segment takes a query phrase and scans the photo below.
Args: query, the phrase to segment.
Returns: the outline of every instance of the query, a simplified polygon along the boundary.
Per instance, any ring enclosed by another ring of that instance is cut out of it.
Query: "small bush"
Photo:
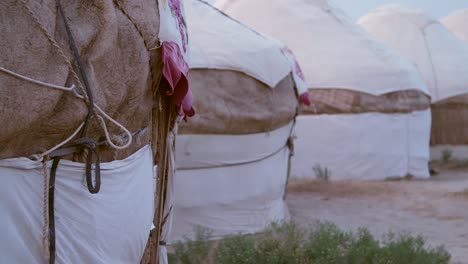
[[[442,152],[442,161],[443,163],[447,163],[452,159],[453,155],[453,151],[449,149],[444,149]]]
[[[444,247],[431,248],[426,246],[424,239],[419,236],[414,236],[407,234],[396,235],[392,233],[388,233],[381,242],[375,239],[371,233],[365,228],[361,228],[354,232],[347,232],[343,231],[333,224],[328,222],[316,222],[308,230],[300,229],[296,225],[287,223],[282,225],[274,224],[263,233],[258,235],[237,235],[229,237],[222,241],[213,248],[213,257],[209,258],[205,247],[187,247],[175,246],[175,255],[183,257],[172,263],[208,263],[231,264],[398,264],[402,263],[409,264],[448,264],[450,260],[450,255]],[[201,245],[207,245],[205,240],[201,240]],[[186,261],[191,259],[193,262],[181,262],[182,259]],[[171,260],[176,259],[171,255]]]
[[[331,176],[331,170],[326,167],[322,167],[322,166],[318,164],[313,167],[313,171],[317,179],[322,180],[326,182],[327,182],[330,180]]]
[[[235,236],[229,237],[220,243],[216,254],[217,263],[230,264],[236,264],[240,263],[247,264],[257,264],[258,253],[255,244],[255,240],[253,236],[247,236],[237,235]]]
[[[205,261],[208,259],[210,251],[213,245],[213,241],[210,241],[212,231],[201,227],[196,227],[195,234],[195,239],[193,240],[186,238],[184,242],[178,242],[173,245],[174,250],[175,254],[169,254],[168,257],[169,263],[174,264],[193,264],[206,263]]]
[[[457,169],[463,169],[468,168],[468,159],[464,159],[458,160],[458,158],[455,162],[454,168],[455,167]]]
[[[396,236],[395,234],[389,233],[383,242],[381,248],[376,256],[376,264],[382,264],[386,263],[391,264],[403,263],[420,264],[424,264],[428,263],[435,264],[442,264],[449,263],[451,256],[443,247],[431,248],[426,247],[424,239],[420,236],[402,235]]]

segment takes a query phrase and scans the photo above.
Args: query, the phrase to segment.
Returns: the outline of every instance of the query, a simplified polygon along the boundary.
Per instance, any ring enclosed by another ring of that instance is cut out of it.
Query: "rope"
[[[56,49],[65,62],[72,74],[73,78],[84,95],[75,92],[73,84],[70,88],[46,83],[39,81],[33,79],[11,71],[1,67],[0,70],[6,73],[21,79],[43,86],[61,90],[74,92],[75,96],[89,103],[90,99],[87,92],[83,87],[80,80],[71,63],[71,62],[55,39],[51,36],[47,30],[24,0],[20,0],[20,1],[33,19],[36,24],[49,41]],[[115,149],[120,150],[128,148],[131,144],[133,139],[132,135],[128,129],[104,112],[97,104],[93,102],[93,106],[97,109],[99,113],[97,116],[100,121],[99,123],[106,136],[106,142]],[[122,145],[118,145],[113,142],[107,128],[107,126],[99,114],[103,115],[106,119],[115,125],[127,135],[128,140],[126,144]],[[85,126],[85,121],[80,126],[80,128],[64,141],[44,153],[31,156],[33,160],[42,160],[42,157],[61,147],[72,140],[79,132],[79,130]],[[76,47],[72,48],[76,52]],[[64,18],[62,11],[61,14]],[[64,20],[66,27],[67,24]],[[68,35],[69,28],[67,32]]]
[[[62,7],[61,8],[60,0],[56,0],[56,7],[60,13],[62,17],[71,48],[77,65],[85,87],[85,91],[84,93],[87,97],[88,110],[84,125],[80,133],[80,137],[84,137],[87,133],[90,122],[94,114],[94,97],[88,79],[81,61],[80,56],[68,23]]]
[[[85,86],[84,89],[77,74],[74,70],[72,63],[65,54],[62,49],[39,20],[31,9],[24,0],[20,0],[22,4],[42,33],[46,36],[48,40],[56,49],[67,65],[83,95],[78,94],[74,90],[74,84],[70,88],[44,83],[22,75],[13,72],[2,67],[1,71],[26,81],[43,86],[64,91],[72,91],[76,97],[83,99],[88,106],[88,110],[86,118],[74,132],[71,136],[52,148],[41,154],[33,155],[32,159],[43,161],[44,186],[44,193],[43,200],[44,204],[43,248],[43,254],[50,264],[55,263],[56,246],[55,233],[54,201],[56,172],[62,155],[65,155],[67,151],[74,153],[78,151],[88,150],[86,160],[86,179],[89,192],[94,194],[99,192],[101,183],[100,170],[100,161],[95,140],[84,138],[87,132],[90,121],[95,114],[94,108],[99,108],[99,113],[123,130],[127,134],[128,138],[127,144],[120,146],[113,143],[108,132],[104,119],[98,115],[101,126],[105,132],[106,140],[111,146],[120,149],[128,147],[131,143],[132,139],[132,135],[128,129],[113,119],[94,103],[93,94],[83,66],[81,62],[80,56],[65,15],[61,6],[59,0],[55,1],[56,7],[62,18],[66,31],[71,49]],[[49,155],[54,157],[50,174],[50,178],[47,183],[47,163]],[[95,168],[95,180],[96,184],[93,187],[92,172],[93,153],[96,157]],[[80,138],[74,142],[71,146],[63,147],[77,136],[80,132]]]
[[[56,49],[67,65],[74,78],[84,95],[79,94],[75,92],[75,85],[67,87],[56,85],[32,79],[32,78],[19,74],[0,66],[1,71],[15,77],[41,86],[70,92],[74,92],[75,96],[87,102],[90,101],[85,90],[82,86],[79,78],[73,68],[70,61],[61,48],[51,35],[48,32],[29,7],[24,0],[20,0],[23,5],[40,29],[51,43]],[[111,138],[104,120],[101,116],[97,115],[100,122],[101,127],[104,131],[106,136],[106,142],[112,147],[119,150],[129,147],[132,142],[133,137],[129,130],[106,113],[96,104],[93,101],[93,106],[97,109],[99,113],[125,133],[128,140],[126,144],[120,146],[114,143]],[[49,154],[72,140],[84,126],[86,122],[83,122],[73,134],[65,140],[44,153],[32,155],[30,159],[41,161],[43,157]]]
[[[126,134],[128,139],[126,144],[120,146],[112,142],[111,138],[104,120],[99,114],[97,116],[101,122],[101,126],[105,133],[106,137],[106,142],[111,146],[116,149],[121,150],[127,148],[131,143],[133,139],[132,134],[128,129],[111,117],[101,109],[98,105],[94,103],[94,106],[102,116],[122,130]],[[68,87],[61,86],[43,82],[31,78],[14,72],[5,68],[0,66],[0,70],[6,73],[18,78],[35,84],[54,89],[71,92],[75,92],[75,85]],[[41,161],[41,158],[49,154],[53,151],[59,148],[72,140],[78,133],[80,129],[84,126],[84,122],[82,122],[78,129],[68,138],[54,147],[44,153],[31,156],[33,160]],[[86,101],[86,99],[84,96],[77,93],[74,93],[75,96]]]
[[[228,164],[212,165],[193,167],[186,167],[178,168],[176,169],[180,171],[191,170],[197,170],[210,169],[227,167],[231,167],[245,165],[260,162],[274,156],[282,151],[286,148],[287,148],[287,144],[283,145],[277,150],[273,152],[272,153],[260,158],[242,162],[232,163]]]
[[[75,72],[70,60],[69,59],[65,54],[62,49],[39,20],[34,13],[29,7],[26,3],[25,0],[20,0],[20,1],[29,14],[33,19],[35,23],[53,46],[54,46],[56,50],[63,59],[72,74],[73,77],[78,86],[85,95],[86,95],[85,91],[78,76],[76,72]]]
[[[68,143],[79,133],[81,129],[84,125],[84,122],[83,121],[77,129],[76,129],[74,133],[65,140],[58,144],[52,148],[40,154],[37,154],[30,156],[30,159],[34,160],[41,161],[48,155],[52,152],[63,146]]]
[[[82,131],[82,135],[86,133],[87,125],[92,116],[96,116],[99,124],[105,133],[106,142],[115,149],[126,149],[132,142],[133,136],[131,132],[121,124],[107,114],[94,102],[86,75],[80,61],[78,51],[74,43],[72,34],[63,11],[58,0],[56,0],[56,6],[62,17],[76,62],[81,73],[85,87],[85,89],[70,60],[52,36],[47,30],[24,0],[19,0],[32,18],[34,22],[63,59],[72,75],[74,80],[79,88],[81,93],[76,92],[74,84],[70,88],[44,83],[22,75],[14,73],[3,68],[2,71],[21,79],[39,85],[64,91],[72,91],[76,97],[81,99],[87,103],[88,107],[88,114],[86,120],[65,140],[42,154],[34,155],[31,158],[42,161],[46,164],[49,156],[58,155],[64,151],[63,147]],[[48,184],[47,181],[47,168],[45,164],[43,168],[44,178],[44,226],[43,230],[44,250],[44,254],[48,251],[49,263],[55,263],[55,243],[54,202],[54,188],[56,172],[60,160],[60,156],[56,156],[53,161]],[[127,140],[126,144],[120,145],[113,142],[105,121],[106,119],[115,125],[127,135]],[[97,155],[94,143],[87,158],[87,178],[88,188],[91,193],[98,193],[100,184],[100,177],[96,176],[96,187],[92,186],[92,182],[90,176],[88,179],[88,166],[91,166],[93,152]],[[117,6],[132,23],[142,38],[147,51],[151,52],[161,47],[161,43],[158,39],[155,47],[150,48],[140,29],[120,4],[115,0],[114,2]],[[150,54],[148,60],[153,91],[157,93],[157,81]],[[159,109],[161,115],[162,107],[161,98],[159,96]],[[165,158],[161,168],[165,167],[166,160]],[[169,119],[172,111],[168,111]],[[171,120],[166,120],[167,126]],[[65,146],[69,149],[74,148]],[[96,114],[93,110],[97,110]],[[48,198],[46,193],[48,190]]]
[[[97,115],[98,119],[101,121],[101,125],[105,133],[106,141],[107,143],[115,149],[120,150],[125,149],[131,145],[133,138],[132,133],[125,127],[105,113],[99,106],[95,105],[96,108],[100,114],[101,114],[111,122],[120,128],[126,134],[128,139],[126,144],[121,146],[119,146],[113,143],[104,120],[100,115]]]
[[[0,66],[0,71],[2,71],[15,77],[38,85],[51,88],[60,90],[64,91],[68,91],[73,92],[75,88],[75,85],[69,86],[71,87],[66,87],[52,84],[43,82],[41,81],[35,80],[29,77],[16,73],[5,68]]]
[[[283,197],[283,201],[286,201],[287,195],[287,187],[288,187],[291,175],[292,163],[292,158],[295,154],[295,149],[294,140],[297,138],[293,134],[297,121],[297,117],[299,116],[300,108],[299,103],[300,105],[299,99],[300,95],[296,86],[294,90],[295,91],[296,97],[298,101],[298,105],[296,107],[296,111],[291,128],[289,135],[288,141],[287,142],[287,146],[289,150],[287,170],[287,176],[284,188]],[[314,108],[316,111],[315,107]]]
[[[228,167],[238,166],[250,164],[260,162],[274,156],[282,151],[286,148],[289,148],[289,140],[293,132],[295,121],[295,119],[291,125],[291,127],[290,132],[288,138],[285,143],[285,144],[280,147],[280,148],[269,154],[265,156],[255,159],[247,161],[234,163],[227,164],[213,165],[202,166],[192,167],[185,167],[177,168],[177,170],[182,170],[180,171],[189,170],[195,170],[210,169]]]

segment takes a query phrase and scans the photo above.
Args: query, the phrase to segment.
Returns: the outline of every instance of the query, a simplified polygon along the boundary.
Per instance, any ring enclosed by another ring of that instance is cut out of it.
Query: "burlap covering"
[[[428,109],[430,106],[430,97],[418,90],[406,90],[388,93],[378,96],[347,89],[315,89],[308,89],[312,99],[311,106],[301,105],[300,114],[338,114],[361,113],[371,112],[390,113],[406,113]]]
[[[451,97],[433,104],[432,107],[432,118],[431,141],[431,145],[459,145],[468,144],[468,93],[462,95]]]
[[[150,141],[151,133],[150,122],[152,106],[152,92],[158,88],[152,86],[152,78],[158,83],[162,69],[159,49],[149,53],[142,38],[128,17],[110,0],[62,0],[61,2],[68,20],[84,65],[96,103],[110,115],[137,135],[131,147],[123,151],[116,151],[109,148],[101,149],[102,160],[106,161],[124,158]],[[45,151],[70,136],[84,119],[87,109],[84,102],[68,93],[33,84],[0,72],[0,158],[27,156]],[[73,80],[64,60],[48,40],[20,0],[1,0],[0,7],[0,66],[34,79],[53,84],[69,86]],[[156,0],[118,0],[139,28],[149,46],[155,45],[159,29],[159,13]],[[62,18],[57,14],[54,0],[35,1],[26,0],[26,4],[59,44],[69,59],[73,61]],[[94,119],[88,137],[99,138],[104,135]],[[111,133],[117,135],[122,133],[113,124],[108,124]],[[151,78],[150,72],[150,56],[153,73]]]
[[[255,79],[242,73],[228,70],[196,69],[190,71],[190,82],[194,98],[194,106],[198,114],[187,123],[181,122],[178,134],[246,134],[270,131],[283,126],[291,122],[296,114],[298,103],[293,80],[289,75],[274,88],[269,87]]]

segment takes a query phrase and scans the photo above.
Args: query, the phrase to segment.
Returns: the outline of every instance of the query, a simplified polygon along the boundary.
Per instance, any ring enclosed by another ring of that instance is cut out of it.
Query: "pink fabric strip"
[[[309,106],[311,103],[310,96],[309,92],[306,92],[302,93],[299,97],[299,102],[302,104]]]
[[[162,42],[163,78],[167,81],[168,85],[166,88],[166,94],[172,97],[173,102],[183,110],[183,114],[189,117],[193,116],[195,112],[192,106],[193,99],[191,89],[190,91],[188,77],[189,67],[182,55],[179,46],[173,42]]]

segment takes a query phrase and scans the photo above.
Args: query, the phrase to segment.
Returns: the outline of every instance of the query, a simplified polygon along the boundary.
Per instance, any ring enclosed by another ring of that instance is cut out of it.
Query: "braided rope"
[[[27,4],[24,0],[20,0],[20,1],[23,5],[23,6],[27,11],[41,31],[55,48],[66,64],[72,74],[73,78],[77,84],[77,85],[81,90],[82,93],[87,97],[85,90],[82,84],[80,79],[75,71],[71,62],[67,56],[65,54],[63,50],[60,46],[50,34]]]
[[[64,91],[74,92],[75,86],[76,85],[70,85],[72,86],[68,87],[42,82],[20,74],[12,71],[0,66],[0,71],[2,71],[17,78],[30,82],[38,85],[47,87]]]
[[[131,144],[133,139],[131,132],[118,122],[107,114],[94,102],[93,105],[98,111],[100,113],[95,115],[102,121],[98,122],[105,133],[107,143],[114,148],[119,150],[127,148]],[[89,101],[87,94],[84,88],[78,75],[74,69],[72,64],[69,58],[65,54],[63,50],[47,30],[24,0],[20,0],[23,6],[27,11],[41,31],[55,48],[59,54],[63,59],[72,74],[73,78],[77,84],[83,94],[83,95],[76,93],[75,92],[75,96],[87,102]],[[124,133],[128,135],[128,140],[126,144],[122,146],[118,146],[117,144],[114,144],[108,132],[107,126],[103,120],[104,120],[102,116],[121,129]],[[76,134],[76,130],[71,137],[67,138],[68,139],[51,149],[52,150],[56,149],[61,146],[62,146],[72,140]],[[13,76],[35,83],[43,84],[41,82],[37,81],[27,77],[17,74]],[[46,155],[51,152],[50,150],[38,155],[34,155],[37,160],[39,155],[39,160]],[[46,84],[45,86],[50,87],[55,85]],[[83,127],[84,123],[80,124],[80,128]],[[51,87],[54,88],[58,87]]]

